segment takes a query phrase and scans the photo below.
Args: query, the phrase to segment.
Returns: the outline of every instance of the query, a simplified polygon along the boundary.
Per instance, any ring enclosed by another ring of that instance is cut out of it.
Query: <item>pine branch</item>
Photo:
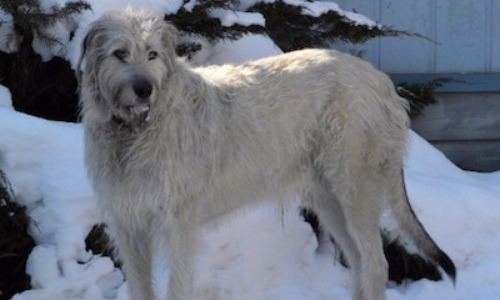
[[[0,206],[3,205],[4,201],[10,201],[10,199],[14,199],[15,201],[15,195],[14,193],[11,185],[7,178],[5,173],[0,169]]]
[[[189,59],[197,52],[201,50],[202,46],[203,45],[194,42],[190,42],[188,43],[183,43],[178,46],[176,50],[177,54],[180,56],[185,57]]]
[[[221,40],[225,39],[234,40],[239,38],[245,34],[250,33],[264,33],[264,27],[256,25],[245,26],[238,24],[231,26],[222,26],[220,20],[213,18],[210,14],[210,9],[221,8],[231,9],[237,1],[233,0],[218,0],[214,1],[206,0],[199,0],[192,9],[188,10],[183,6],[177,13],[168,15],[165,16],[165,20],[172,23],[181,31],[185,33],[198,35],[206,38],[211,41]]]
[[[327,11],[317,17],[310,15],[304,13],[304,7],[300,6],[290,5],[282,1],[278,1],[270,3],[261,2],[249,8],[249,11],[259,12],[266,18],[266,32],[281,49],[286,52],[311,47],[328,47],[329,43],[336,41],[347,41],[355,43],[361,43],[371,38],[379,36],[395,36],[405,33],[387,27],[379,26],[375,26],[359,25],[350,20],[333,10]]]
[[[13,16],[14,30],[22,39],[24,43],[31,44],[33,37],[35,36],[45,43],[49,45],[60,43],[55,37],[45,31],[48,28],[55,25],[59,21],[66,20],[74,15],[83,11],[91,9],[90,5],[83,1],[68,2],[63,7],[55,6],[52,7],[49,12],[43,11],[39,0],[14,0],[10,1],[0,1],[0,9]]]
[[[372,26],[356,24],[345,16],[334,10],[328,10],[316,17],[303,5],[293,5],[280,1],[271,2],[259,1],[254,5],[248,8],[243,8],[238,0],[197,0],[192,7],[187,8],[193,2],[185,0],[184,4],[176,14],[168,15],[164,19],[175,24],[180,31],[187,33],[204,37],[211,41],[226,39],[232,40],[240,38],[243,34],[254,33],[266,33],[284,52],[313,47],[328,47],[331,42],[338,41],[347,41],[355,43],[360,43],[374,37],[381,36],[411,35],[411,34],[378,25]],[[222,26],[220,21],[209,14],[211,10],[221,8],[238,12],[260,13],[265,18],[265,27],[253,24],[246,26],[239,24],[235,24],[231,26]],[[297,3],[309,4],[316,1],[304,1]]]
[[[396,89],[399,95],[404,98],[408,100],[410,105],[410,109],[409,113],[410,117],[414,118],[421,115],[426,106],[436,103],[434,96],[435,89],[440,87],[445,84],[454,81],[456,81],[451,78],[437,78],[427,83],[421,84],[410,84],[405,82],[398,84]]]

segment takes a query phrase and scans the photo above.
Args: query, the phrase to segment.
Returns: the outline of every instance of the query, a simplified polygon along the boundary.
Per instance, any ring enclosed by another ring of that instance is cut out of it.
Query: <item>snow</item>
[[[11,98],[11,94],[9,90],[5,86],[1,85],[0,86],[0,107],[13,109],[12,99]]]
[[[228,27],[232,26],[236,24],[244,26],[256,25],[265,26],[265,20],[263,16],[259,13],[241,12],[228,9],[217,8],[210,11],[210,16],[214,18],[218,18],[220,21],[222,26]]]
[[[29,229],[37,244],[28,260],[27,269],[32,278],[33,289],[14,296],[12,300],[97,300],[106,299],[127,300],[126,282],[120,270],[115,267],[109,258],[99,256],[85,250],[84,240],[92,226],[99,221],[95,200],[83,164],[83,134],[81,125],[49,121],[19,113],[12,109],[10,95],[7,89],[0,86],[0,167],[10,179],[18,201],[27,206],[33,221]],[[255,300],[300,300],[349,299],[351,295],[350,271],[334,261],[332,252],[326,251],[318,253],[316,239],[309,225],[302,221],[294,207],[285,210],[269,204],[236,213],[216,225],[206,228],[197,259],[196,299]],[[434,282],[422,280],[388,288],[386,295],[389,300],[412,299],[498,299],[500,295],[500,183],[500,172],[482,174],[462,171],[454,165],[441,153],[413,132],[405,169],[406,181],[410,199],[415,211],[432,236],[457,264],[458,278],[455,288],[449,281]],[[281,53],[267,36],[249,35],[236,42],[225,42],[205,47],[198,57],[199,64],[238,62]],[[79,24],[73,40],[66,45],[65,57],[74,63],[79,54],[79,46],[87,25],[109,9],[124,9],[128,6],[153,8],[161,14],[178,9],[183,1],[143,0],[125,1],[113,0],[101,1],[93,0],[93,11],[75,17],[75,22]],[[156,287],[161,295],[165,293],[169,265],[162,249],[157,250],[155,270]],[[243,0],[240,5],[251,5],[252,0]],[[42,49],[48,53],[57,49]]]
[[[314,17],[318,17],[323,14],[329,11],[334,11],[338,13],[338,14],[354,24],[359,26],[363,25],[372,28],[376,26],[380,26],[379,24],[367,17],[361,14],[342,10],[338,4],[332,1],[316,1],[312,2],[300,0],[284,0],[283,2],[290,5],[298,6],[302,7],[303,14],[308,15]],[[241,6],[247,8],[258,2],[264,2],[269,3],[276,2],[273,0],[266,0],[262,1],[250,0],[243,0]]]
[[[85,251],[84,239],[93,224],[98,221],[95,201],[85,175],[83,164],[82,125],[43,120],[4,108],[0,108],[0,130],[3,134],[0,143],[0,166],[10,179],[20,201],[27,206],[33,221],[30,231],[38,245],[30,256],[27,269],[31,276],[34,289],[14,296],[13,300],[86,299],[127,299],[123,276],[108,258],[97,256]],[[316,253],[317,242],[309,225],[303,222],[294,209],[284,210],[268,204],[237,213],[221,223],[206,229],[197,263],[197,299],[288,299],[349,299],[351,283],[348,270],[335,263],[331,252]],[[423,280],[389,288],[387,292],[388,299],[495,299],[494,295],[500,295],[500,211],[500,172],[481,174],[462,171],[452,164],[438,151],[417,135],[412,133],[410,150],[405,170],[409,196],[417,214],[432,236],[454,260],[458,268],[458,280],[455,289],[449,281],[435,282]],[[157,286],[164,291],[168,265],[160,248],[157,259]]]

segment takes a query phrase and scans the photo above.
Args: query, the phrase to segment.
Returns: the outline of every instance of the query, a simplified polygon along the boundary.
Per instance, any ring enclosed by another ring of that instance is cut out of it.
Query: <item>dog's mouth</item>
[[[152,107],[154,99],[151,96],[147,97],[138,97],[134,91],[126,85],[116,91],[110,104],[114,110],[113,119],[121,121],[117,123],[129,126],[136,127],[141,127],[150,120]]]
[[[136,119],[141,122],[147,122],[150,120],[150,116],[151,106],[149,103],[141,103],[143,104],[138,104],[128,105],[127,108],[128,111],[133,118],[131,119]]]
[[[148,103],[146,104],[136,104],[127,106],[128,111],[133,115],[138,117],[140,119],[138,120],[146,121],[146,122],[150,120],[150,104]]]
[[[116,114],[113,114],[112,118],[113,122],[119,125],[125,125],[125,127],[141,127],[150,120],[150,104],[135,104],[123,106],[120,110],[116,111]]]

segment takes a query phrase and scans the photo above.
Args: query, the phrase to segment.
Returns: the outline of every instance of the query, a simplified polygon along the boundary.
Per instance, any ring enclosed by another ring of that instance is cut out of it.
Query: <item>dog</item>
[[[436,263],[454,280],[456,272],[454,264],[429,236],[414,214],[407,199],[402,173],[403,163],[408,136],[408,103],[396,94],[394,86],[387,76],[361,59],[332,50],[308,49],[242,64],[194,68],[176,56],[177,29],[149,12],[110,12],[91,24],[83,42],[76,73],[80,83],[82,121],[85,133],[85,163],[99,204],[123,262],[132,300],[155,300],[152,281],[152,249],[157,236],[162,233],[166,238],[171,270],[167,295],[169,300],[193,300],[193,261],[197,247],[197,236],[202,225],[267,198],[283,202],[285,192],[295,191],[303,194],[304,204],[317,212],[321,223],[340,245],[352,270],[354,286],[353,299],[384,300],[388,266],[382,250],[379,224],[383,207],[389,206],[402,231],[412,238],[419,250]]]

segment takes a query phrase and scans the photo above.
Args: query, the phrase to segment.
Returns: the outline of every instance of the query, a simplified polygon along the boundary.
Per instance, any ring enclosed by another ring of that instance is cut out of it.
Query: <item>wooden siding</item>
[[[345,10],[355,10],[382,24],[401,30],[422,35],[428,38],[408,37],[384,37],[371,40],[362,45],[336,44],[334,48],[358,54],[389,74],[395,83],[425,83],[437,78],[449,78],[454,79],[436,90],[437,103],[426,108],[423,115],[412,122],[412,129],[439,149],[453,162],[464,169],[480,171],[500,171],[500,17],[500,0],[334,0]]]
[[[437,103],[427,107],[421,118],[416,118],[413,122],[413,128],[431,141],[453,141],[486,140],[490,139],[500,141],[500,95],[492,93],[474,94],[455,93],[451,94],[436,94]],[[474,99],[471,104],[471,98],[472,94]]]
[[[445,93],[453,93],[462,92],[466,93],[477,92],[496,92],[500,93],[500,73],[469,73],[465,74],[461,73],[446,73],[424,74],[413,74],[388,74],[396,84],[405,83],[425,84],[437,79],[441,79],[445,78],[449,80],[449,82],[443,83],[442,86],[436,88],[434,92]]]
[[[412,129],[442,151],[449,159],[462,168],[479,171],[495,171],[500,170],[500,93],[438,93],[436,97],[437,103],[429,106],[424,110],[424,114],[412,121]]]
[[[403,0],[334,0],[345,10],[355,10],[385,25],[398,29],[420,34],[430,39],[426,39],[415,37],[388,37],[378,38],[359,46],[340,44],[336,47],[346,51],[364,51],[363,57],[371,62],[384,71],[391,73],[467,73],[500,72],[500,10],[500,1],[496,0],[421,0],[417,1]]]

